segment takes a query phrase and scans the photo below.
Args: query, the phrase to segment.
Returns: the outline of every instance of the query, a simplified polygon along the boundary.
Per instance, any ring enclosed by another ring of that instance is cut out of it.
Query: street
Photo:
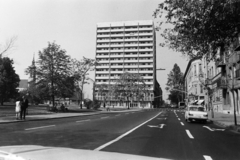
[[[183,110],[175,109],[147,109],[140,111],[136,111],[117,113],[107,113],[96,115],[47,120],[33,121],[29,121],[17,123],[12,123],[0,124],[0,142],[1,146],[22,145],[36,145],[60,147],[106,151],[111,152],[125,153],[129,154],[172,159],[195,159],[206,160],[214,159],[218,160],[223,159],[240,159],[240,134],[221,128],[209,122],[205,123],[207,124],[194,122],[190,123],[184,120],[184,114]]]

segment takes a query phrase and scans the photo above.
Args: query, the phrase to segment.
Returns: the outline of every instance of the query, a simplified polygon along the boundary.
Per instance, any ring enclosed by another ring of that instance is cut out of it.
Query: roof
[[[21,81],[20,79],[19,86],[18,88],[22,88],[27,89],[28,87],[28,80],[24,79],[22,79]]]
[[[191,65],[191,64],[193,61],[201,59],[201,57],[194,57],[196,58],[192,58],[189,62],[187,66],[186,70],[184,74],[184,80],[186,76]]]

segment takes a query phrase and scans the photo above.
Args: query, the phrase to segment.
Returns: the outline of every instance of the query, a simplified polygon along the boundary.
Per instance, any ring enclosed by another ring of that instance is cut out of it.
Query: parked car
[[[203,106],[195,105],[190,105],[186,108],[185,115],[185,119],[186,121],[190,121],[190,122],[194,120],[194,121],[198,121],[206,123],[206,122],[208,118],[208,114],[205,110]]]

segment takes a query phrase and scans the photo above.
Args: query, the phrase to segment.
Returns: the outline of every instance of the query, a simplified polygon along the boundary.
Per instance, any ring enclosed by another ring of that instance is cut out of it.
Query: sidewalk
[[[53,119],[64,118],[81,116],[85,116],[101,114],[119,113],[124,112],[129,112],[143,110],[140,108],[133,108],[129,109],[125,108],[110,108],[110,111],[106,111],[106,108],[101,108],[98,110],[85,109],[81,109],[78,107],[69,107],[69,112],[57,112],[59,113],[54,112],[50,112],[46,110],[46,107],[42,106],[31,106],[33,107],[29,107],[28,115],[26,115],[26,117],[25,121],[31,121],[44,120]],[[0,113],[1,111],[0,118],[0,124],[3,123],[9,123],[24,122],[24,120],[16,120],[15,114],[14,111],[14,107],[8,106],[4,108],[4,109],[0,107]]]
[[[240,133],[240,115],[236,115],[237,119],[237,126],[234,125],[234,115],[232,114],[226,114],[218,112],[214,112],[214,116],[212,119],[212,112],[210,111],[209,110],[208,115],[209,120],[210,120],[215,124],[223,127],[226,128],[233,130]]]

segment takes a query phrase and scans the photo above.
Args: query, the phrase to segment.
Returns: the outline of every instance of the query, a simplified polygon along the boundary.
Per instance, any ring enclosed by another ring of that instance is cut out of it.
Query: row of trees
[[[39,57],[35,64],[30,66],[26,69],[26,73],[32,75],[32,81],[29,88],[28,92],[31,98],[35,101],[39,101],[47,99],[51,99],[53,105],[55,105],[55,97],[61,98],[65,98],[74,96],[78,98],[79,101],[82,100],[83,94],[82,90],[85,83],[87,83],[89,71],[93,70],[95,65],[97,64],[96,60],[83,57],[82,60],[73,59],[65,53],[67,52],[54,42],[52,43],[48,43],[48,46],[41,51],[39,51]]]
[[[124,73],[116,79],[116,83],[112,84],[108,84],[104,83],[99,85],[96,85],[96,90],[99,96],[103,97],[104,104],[105,103],[110,103],[111,99],[111,98],[120,102],[127,102],[128,109],[130,107],[131,101],[137,100],[142,102],[145,96],[149,96],[150,92],[150,91],[141,75],[137,73],[132,73],[126,72]]]

